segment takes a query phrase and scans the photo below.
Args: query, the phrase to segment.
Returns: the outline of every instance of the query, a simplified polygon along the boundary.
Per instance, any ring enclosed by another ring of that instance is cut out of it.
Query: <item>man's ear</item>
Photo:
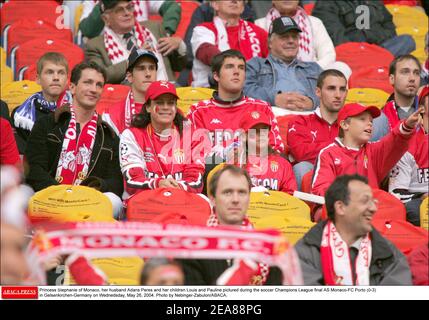
[[[76,87],[77,86],[73,83],[71,81],[70,84],[69,89],[73,97],[75,95]]]
[[[40,84],[40,77],[38,73],[36,75],[36,82],[39,86]]]
[[[217,72],[213,72],[213,79],[217,81],[215,82],[218,82],[219,84],[220,79],[218,73]]]
[[[127,81],[131,84],[133,83],[133,77],[131,72],[127,71],[126,73],[126,77]]]
[[[321,89],[318,87],[316,87],[316,91],[315,92],[319,99],[321,99]]]
[[[389,83],[393,86],[394,86],[395,78],[396,77],[392,74],[390,75],[389,76]]]
[[[214,208],[215,206],[215,198],[211,195],[208,196],[208,197],[210,201],[211,206]]]
[[[345,206],[344,202],[338,200],[334,203],[335,215],[341,216],[344,216],[345,214]]]
[[[101,19],[102,19],[105,25],[109,27],[109,14],[107,13],[102,13],[101,15]]]

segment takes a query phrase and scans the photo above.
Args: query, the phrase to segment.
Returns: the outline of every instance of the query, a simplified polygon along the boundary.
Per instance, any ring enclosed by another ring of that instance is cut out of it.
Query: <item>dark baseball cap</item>
[[[270,26],[269,31],[269,35],[275,33],[280,35],[292,30],[296,30],[298,32],[302,32],[302,31],[297,24],[294,19],[290,18],[291,17],[283,16],[285,17],[280,17],[275,19]]]
[[[128,61],[127,71],[133,70],[132,69],[139,59],[145,56],[152,58],[155,62],[157,69],[158,67],[158,59],[155,54],[151,51],[140,49],[136,49],[138,50],[132,50],[132,51],[129,56]]]
[[[131,2],[130,1],[132,0],[101,0],[100,3],[101,12],[105,12],[107,10],[115,8],[117,4],[118,4],[123,1]]]

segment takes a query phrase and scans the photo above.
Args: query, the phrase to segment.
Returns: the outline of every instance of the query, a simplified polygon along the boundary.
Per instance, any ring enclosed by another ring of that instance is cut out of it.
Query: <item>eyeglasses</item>
[[[132,3],[131,3],[124,7],[122,7],[118,6],[113,9],[112,10],[113,13],[117,15],[124,15],[128,12],[129,13],[133,13],[135,10],[134,4]]]

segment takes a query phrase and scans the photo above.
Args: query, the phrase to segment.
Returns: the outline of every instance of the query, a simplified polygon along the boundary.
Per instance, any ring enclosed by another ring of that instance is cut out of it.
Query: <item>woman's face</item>
[[[165,129],[171,127],[177,112],[177,98],[173,95],[169,93],[166,93],[159,96],[155,99],[151,101],[149,107],[146,109],[148,113],[150,113],[152,125],[156,128],[160,127]]]

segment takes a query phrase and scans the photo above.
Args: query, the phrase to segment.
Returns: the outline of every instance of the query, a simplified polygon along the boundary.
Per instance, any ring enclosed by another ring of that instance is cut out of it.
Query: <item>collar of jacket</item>
[[[373,262],[379,259],[386,259],[392,256],[394,254],[386,241],[374,227],[370,233],[370,237],[372,242],[372,260]],[[317,247],[320,250],[321,243],[323,234],[323,230],[326,224],[327,224],[327,220],[325,220],[318,223],[318,224],[311,228],[309,232],[304,236],[303,241],[308,245]]]
[[[213,94],[213,99],[215,99],[217,103],[227,105],[235,104],[236,103],[243,99],[244,96],[243,91],[240,95],[240,97],[235,100],[231,101],[227,101],[223,100],[219,97],[218,91],[214,91]]]
[[[65,104],[55,110],[54,113],[54,117],[55,123],[58,123],[63,117],[68,120],[71,116],[71,105],[69,104]],[[106,122],[102,120],[102,115],[98,114],[97,122],[97,126],[108,129],[113,137],[117,136],[115,132]]]
[[[306,64],[306,62],[300,60],[296,57],[293,62],[290,63],[289,66],[292,65],[297,66],[303,68],[305,68]],[[266,63],[270,63],[272,66],[275,62],[275,60],[281,61],[280,59],[276,58],[270,53],[266,59],[265,57],[265,61]],[[285,64],[285,62],[281,62],[284,64]]]

